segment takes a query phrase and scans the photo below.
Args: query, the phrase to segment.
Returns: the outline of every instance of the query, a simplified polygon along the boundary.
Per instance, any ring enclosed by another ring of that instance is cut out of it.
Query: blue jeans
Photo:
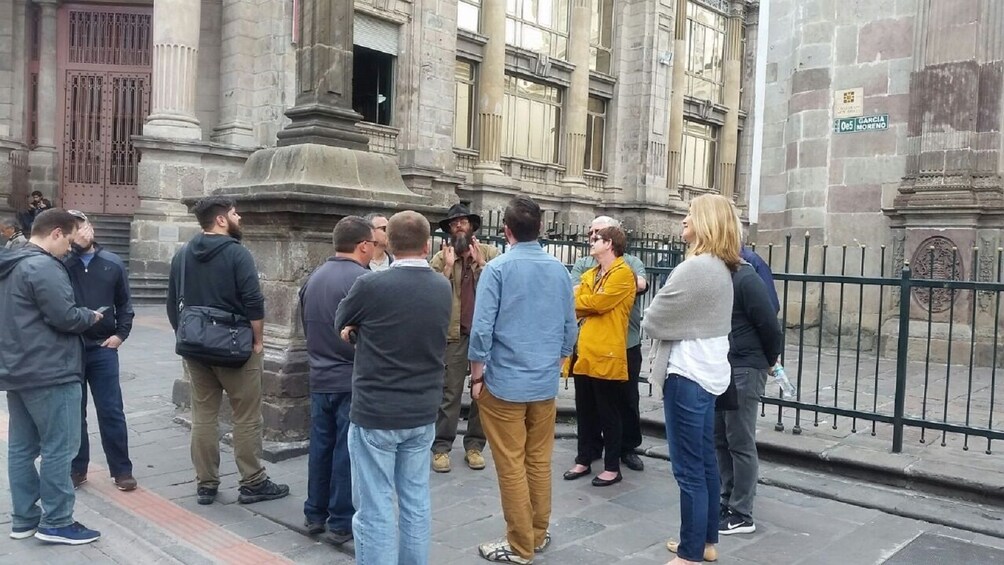
[[[12,505],[12,527],[18,529],[34,527],[57,528],[72,524],[75,495],[70,475],[71,461],[79,447],[81,422],[80,417],[81,386],[77,381],[59,385],[7,392],[9,417],[8,440],[8,471]],[[38,471],[35,466],[35,460],[40,455],[41,461]]]
[[[398,430],[383,430],[362,428],[353,423],[349,428],[349,450],[353,475],[352,492],[356,512],[352,520],[356,561],[358,565],[423,565],[428,563],[431,528],[431,508],[429,488],[429,467],[431,463],[431,447],[435,433],[434,423],[415,428]],[[398,503],[399,523],[395,524],[395,495]]]
[[[714,444],[715,396],[705,390],[694,381],[676,374],[670,374],[664,384],[664,400],[665,422],[673,473],[680,489],[680,509],[681,513],[680,544],[677,554],[682,559],[699,562],[703,561],[705,543],[718,543],[719,507],[719,473]]]
[[[351,531],[353,514],[351,469],[348,446],[349,415],[351,400],[351,392],[338,393],[311,393],[311,425],[308,464],[308,490],[303,512],[311,523],[328,523],[329,530]]]
[[[98,425],[103,449],[111,477],[117,477],[132,473],[133,468],[128,451],[128,432],[123,409],[123,403],[119,377],[119,359],[117,350],[94,344],[86,346],[84,354],[85,369],[81,408],[81,433],[80,448],[72,462],[72,472],[78,474],[86,474],[90,458],[90,449],[87,428],[87,385],[89,384],[98,420]]]

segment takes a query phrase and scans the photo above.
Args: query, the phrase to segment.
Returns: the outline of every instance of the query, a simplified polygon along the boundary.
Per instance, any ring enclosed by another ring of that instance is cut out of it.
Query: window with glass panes
[[[569,21],[569,0],[506,0],[506,43],[555,58],[566,59]]]
[[[606,101],[600,98],[589,96],[588,105],[584,163],[584,169],[592,171],[604,171],[604,150],[606,111]]]
[[[480,8],[481,0],[458,0],[457,23],[458,28],[477,33],[479,30]]]
[[[592,10],[590,44],[590,70],[610,74],[611,69],[613,10],[613,0],[591,0]]]
[[[711,189],[715,187],[715,172],[717,152],[718,126],[692,121],[685,119],[681,163],[681,173],[680,178],[683,185],[700,188]]]
[[[687,78],[686,93],[696,98],[718,102],[722,101],[724,76],[723,68],[726,18],[720,13],[691,1],[688,5],[688,20],[686,40],[687,50],[686,74]]]
[[[503,110],[504,125],[503,136],[503,155],[539,162],[558,163],[559,133],[562,93],[559,88],[506,74],[505,79],[505,100]]]
[[[474,134],[475,82],[475,63],[461,59],[457,59],[455,73],[455,85],[456,91],[455,104],[454,147],[469,148],[474,147],[473,140]]]

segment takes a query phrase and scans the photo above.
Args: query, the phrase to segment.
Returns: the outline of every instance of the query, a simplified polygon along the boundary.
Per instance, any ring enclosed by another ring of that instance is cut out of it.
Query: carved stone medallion
[[[913,255],[910,263],[913,278],[918,279],[947,280],[963,280],[964,276],[962,258],[955,245],[950,239],[940,236],[934,236],[922,242]],[[949,309],[952,301],[958,292],[953,293],[950,289],[938,288],[932,289],[924,287],[913,289],[914,299],[925,308],[930,307],[931,311],[935,313],[943,312]]]

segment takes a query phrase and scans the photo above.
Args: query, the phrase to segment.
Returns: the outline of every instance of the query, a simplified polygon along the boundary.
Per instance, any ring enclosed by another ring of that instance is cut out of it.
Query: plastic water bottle
[[[781,399],[790,399],[796,397],[796,390],[788,378],[782,365],[779,363],[774,366],[772,373],[775,382],[781,389]]]

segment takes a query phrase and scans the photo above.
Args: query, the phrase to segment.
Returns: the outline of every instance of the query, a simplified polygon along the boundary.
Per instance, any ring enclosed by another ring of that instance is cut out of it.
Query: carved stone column
[[[57,96],[57,14],[58,0],[35,0],[40,7],[39,50],[39,67],[36,108],[37,116],[37,145],[29,155],[31,186],[32,190],[39,190],[49,198],[55,197],[58,184],[58,170],[56,140],[60,137],[56,129],[56,120],[58,108],[61,101]]]
[[[220,95],[219,124],[213,129],[212,140],[220,143],[249,147],[256,146],[252,124],[254,76],[254,55],[258,38],[254,27],[257,22],[256,7],[253,3],[242,0],[223,0],[222,16],[220,68]]]
[[[482,33],[489,38],[484,50],[484,58],[481,67],[477,112],[479,133],[479,154],[474,173],[502,175],[501,162],[505,70],[505,23],[506,19],[505,0],[484,0],[482,4]]]
[[[589,80],[589,70],[590,56],[589,41],[591,10],[589,0],[573,0],[571,10],[571,24],[568,45],[569,62],[575,66],[571,76],[571,82],[568,92],[568,100],[565,107],[566,115],[566,171],[562,183],[567,189],[584,188],[585,184],[583,176],[586,135]]]
[[[331,231],[338,220],[346,215],[380,211],[389,214],[402,209],[417,210],[433,220],[440,219],[446,210],[429,206],[429,198],[412,193],[404,184],[394,156],[368,152],[367,138],[354,125],[362,117],[351,109],[354,2],[350,0],[300,0],[298,17],[301,40],[297,47],[297,104],[286,112],[291,121],[278,135],[279,146],[256,150],[246,162],[239,179],[217,192],[234,198],[241,216],[245,243],[255,257],[265,298],[265,369],[263,379],[263,414],[266,459],[275,460],[304,452],[309,434],[309,408],[308,363],[298,309],[298,292],[308,273],[332,254]]]
[[[363,117],[352,109],[353,32],[354,14],[354,0],[334,1],[303,0],[299,5],[298,19],[300,39],[296,52],[297,68],[297,92],[295,106],[285,113],[293,122],[277,134],[279,146],[312,143],[368,151],[368,137],[357,130],[354,125]]]
[[[203,132],[195,113],[198,51],[199,47],[201,16],[201,0],[155,0],[153,14],[153,63],[151,111],[143,130],[144,136],[172,139],[200,140]]]
[[[741,82],[742,31],[745,20],[746,0],[733,0],[726,25],[724,72],[724,105],[728,108],[722,132],[722,143],[719,155],[717,182],[722,195],[731,198],[734,193],[737,156]]]
[[[674,39],[672,85],[672,91],[670,103],[669,134],[669,143],[668,184],[670,199],[681,199],[679,186],[683,137],[683,127],[684,97],[686,86],[685,72],[686,62],[686,46],[685,42],[687,21],[687,0],[676,0],[676,8],[674,18]]]

